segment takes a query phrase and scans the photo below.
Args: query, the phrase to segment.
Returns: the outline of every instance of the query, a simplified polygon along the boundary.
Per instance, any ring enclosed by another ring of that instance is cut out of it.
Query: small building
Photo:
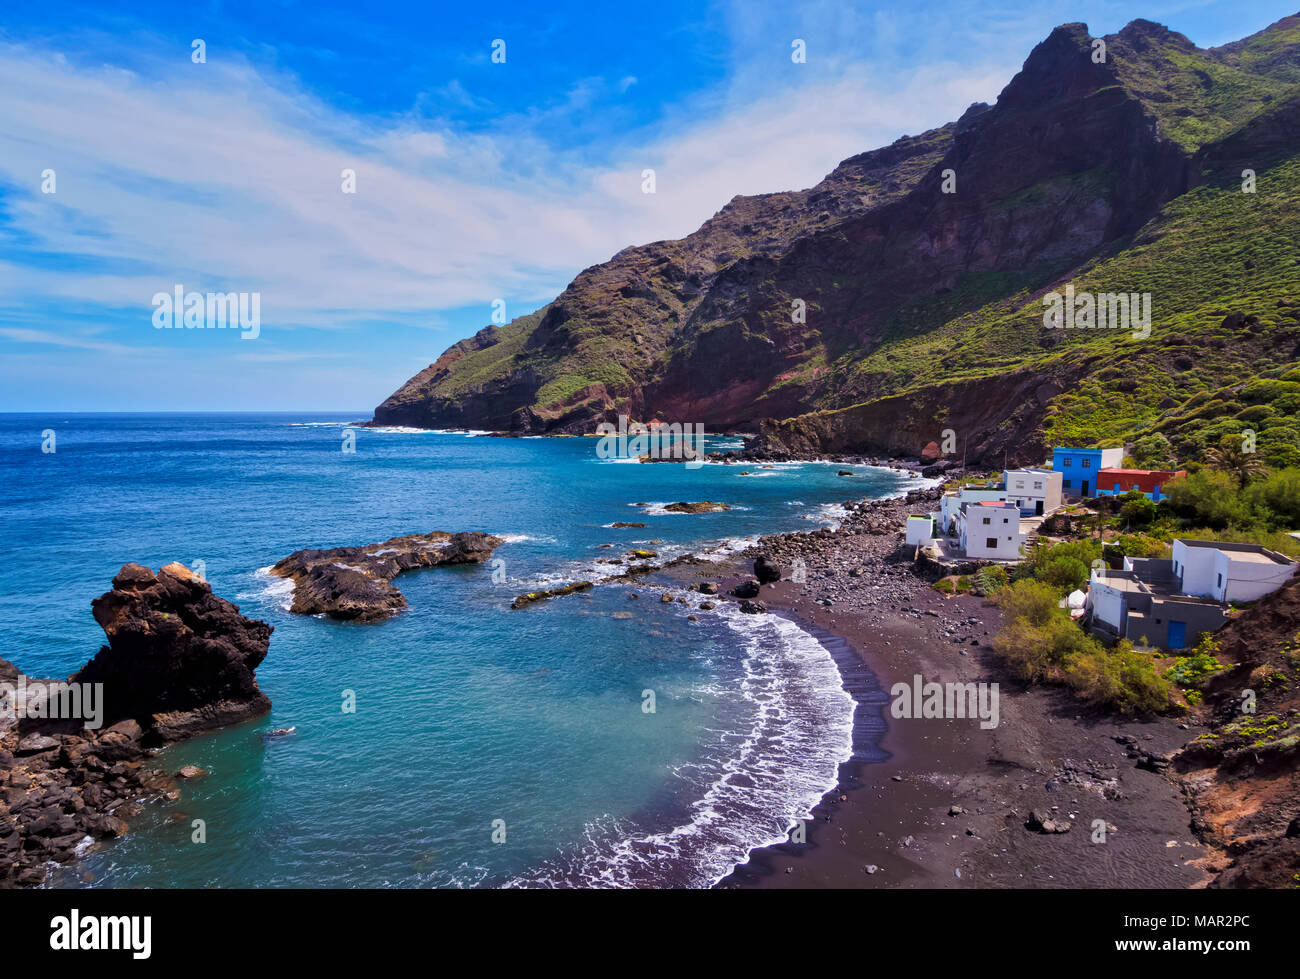
[[[1097,475],[1100,470],[1120,467],[1123,457],[1123,447],[1101,449],[1057,447],[1053,453],[1053,471],[1061,473],[1063,493],[1067,496],[1087,497],[1094,496],[1098,487]]]
[[[970,558],[1016,561],[1021,560],[1024,538],[1020,531],[1020,508],[1012,503],[997,501],[965,503],[958,514],[957,521],[960,545],[965,555]]]
[[[1172,572],[1178,581],[1180,589],[1185,594],[1206,597],[1222,603],[1254,601],[1280,588],[1295,574],[1298,564],[1279,553],[1259,545],[1175,539],[1171,547]]]
[[[1048,515],[1059,509],[1062,503],[1063,474],[1049,469],[1032,467],[1020,469],[1008,470],[1004,473],[1003,484],[1006,500],[1018,506],[1022,515]]]
[[[944,494],[940,502],[940,509],[937,515],[941,533],[946,533],[956,524],[961,510],[968,503],[994,502],[998,503],[1005,502],[1007,494],[1002,484],[972,484],[963,486],[956,492]]]
[[[1148,498],[1157,502],[1164,498],[1162,490],[1174,478],[1187,475],[1185,470],[1172,471],[1137,469],[1107,468],[1098,471],[1096,481],[1096,496],[1119,496],[1134,490],[1143,494]]]
[[[905,534],[905,538],[907,546],[923,546],[930,543],[936,536],[936,522],[931,516],[915,515],[910,515],[907,520]]]

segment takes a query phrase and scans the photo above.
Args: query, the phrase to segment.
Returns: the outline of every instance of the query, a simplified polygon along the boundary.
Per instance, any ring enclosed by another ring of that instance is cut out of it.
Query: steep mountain
[[[634,418],[703,423],[708,430],[761,429],[760,448],[779,452],[864,451],[911,454],[952,427],[971,461],[1036,461],[1052,439],[1095,441],[1164,430],[1180,452],[1192,452],[1247,414],[1266,454],[1300,453],[1291,400],[1300,394],[1300,77],[1299,14],[1229,46],[1204,50],[1161,25],[1139,20],[1096,43],[1083,24],[1063,25],[1037,46],[992,107],[976,103],[956,123],[847,160],[811,190],[736,198],[688,238],[631,248],[581,273],[548,307],[455,345],[376,409],[374,423],[552,433],[586,432],[621,412]],[[1151,294],[1151,335],[1135,338],[1130,330],[1048,329],[1042,297],[1069,284],[1078,292]]]

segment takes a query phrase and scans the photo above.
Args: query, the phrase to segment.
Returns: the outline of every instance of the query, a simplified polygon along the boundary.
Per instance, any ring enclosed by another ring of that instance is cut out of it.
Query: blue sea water
[[[363,412],[331,414],[0,414],[0,654],[31,675],[66,676],[84,664],[104,641],[89,607],[125,562],[202,564],[213,590],[274,627],[269,654],[256,675],[275,706],[269,717],[166,749],[159,762],[171,772],[193,763],[212,773],[184,784],[179,802],[146,806],[126,836],[55,876],[59,886],[708,886],[730,872],[756,846],[778,841],[834,782],[838,764],[850,754],[853,704],[825,647],[776,615],[745,616],[725,606],[690,623],[686,605],[659,603],[660,586],[612,584],[518,611],[508,607],[518,592],[618,571],[594,560],[644,546],[667,558],[686,551],[733,552],[755,535],[833,523],[836,505],[850,498],[896,493],[918,484],[901,473],[856,466],[853,480],[836,475],[841,465],[650,465],[600,460],[593,439],[496,439],[453,433],[346,428]],[[299,547],[361,544],[427,530],[484,530],[506,537],[496,582],[492,565],[435,568],[397,578],[410,608],[382,624],[358,625],[287,613],[288,584],[264,570]],[[725,500],[730,512],[680,516],[658,508],[674,500]],[[714,437],[711,452],[740,446],[738,438]],[[647,529],[611,529],[618,520],[645,521]],[[203,820],[207,842],[193,842],[195,819]],[[355,433],[355,453],[342,452],[346,431]],[[265,732],[290,727],[294,734],[266,741]],[[347,691],[355,693],[355,713],[342,710]]]

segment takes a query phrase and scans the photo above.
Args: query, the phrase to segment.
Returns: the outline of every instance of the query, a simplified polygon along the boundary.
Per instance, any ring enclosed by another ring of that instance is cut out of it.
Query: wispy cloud
[[[7,187],[8,209],[0,271],[9,303],[75,302],[147,309],[151,295],[180,282],[189,288],[261,291],[264,322],[330,327],[385,313],[412,314],[489,303],[499,295],[546,296],[559,291],[576,271],[633,243],[686,234],[733,195],[811,185],[842,157],[954,115],[975,97],[990,97],[1006,78],[982,67],[929,66],[882,89],[871,77],[850,73],[824,84],[796,87],[747,104],[685,107],[638,143],[623,136],[600,165],[572,167],[564,146],[547,139],[545,119],[473,134],[415,117],[381,120],[351,116],[317,101],[290,78],[265,74],[244,63],[179,64],[147,75],[112,67],[76,65],[57,51],[10,45],[0,47],[0,178]],[[589,107],[597,81],[576,82],[559,112]],[[658,169],[658,194],[642,195],[639,175],[646,165]],[[57,194],[40,193],[41,172],[57,171]],[[356,172],[356,194],[341,192],[343,170]],[[529,173],[513,163],[528,156]]]

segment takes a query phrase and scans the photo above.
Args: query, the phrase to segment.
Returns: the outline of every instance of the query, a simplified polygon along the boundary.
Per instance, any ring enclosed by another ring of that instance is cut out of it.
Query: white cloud
[[[508,127],[474,135],[414,117],[378,122],[326,107],[287,78],[262,74],[246,64],[184,64],[148,76],[113,67],[77,65],[54,51],[0,45],[0,179],[11,186],[11,238],[0,267],[8,303],[24,306],[50,300],[148,310],[151,295],[181,282],[188,288],[261,291],[264,322],[324,326],[480,304],[499,297],[556,294],[577,271],[635,243],[687,234],[734,195],[810,186],[842,158],[956,116],[974,98],[991,98],[1008,76],[1005,71],[933,66],[883,83],[862,72],[819,83],[778,88],[757,101],[707,97],[668,113],[655,130],[611,145],[610,158],[601,165],[573,166],[570,150],[547,129],[554,117],[508,120]],[[558,112],[588,107],[595,81],[577,83]],[[31,263],[16,253],[15,239],[24,250],[79,257],[77,263]],[[640,193],[640,171],[648,165],[658,169],[658,194]],[[40,173],[47,167],[57,170],[58,194],[40,194]],[[342,194],[340,172],[356,170],[357,194]]]

